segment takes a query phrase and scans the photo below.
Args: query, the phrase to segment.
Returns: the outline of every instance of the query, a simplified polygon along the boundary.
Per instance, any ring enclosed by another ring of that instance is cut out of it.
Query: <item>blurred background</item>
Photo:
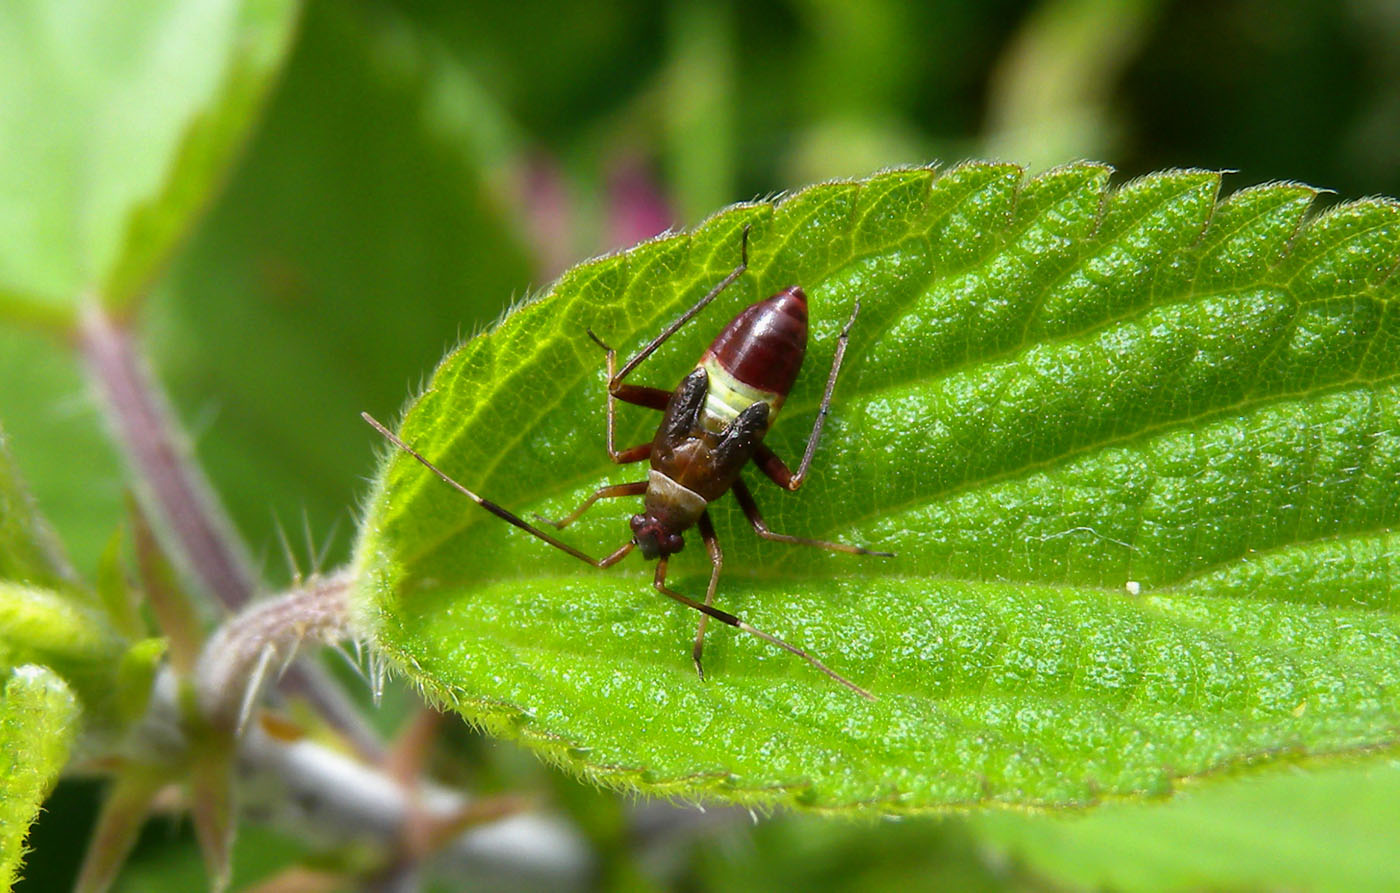
[[[1042,169],[1081,157],[1111,162],[1125,179],[1167,166],[1229,169],[1228,188],[1275,180],[1302,180],[1347,198],[1400,192],[1400,4],[1391,0],[1158,0],[669,2],[461,2],[454,0],[312,0],[281,80],[226,186],[142,308],[144,344],[222,497],[273,586],[292,575],[277,529],[291,530],[331,567],[348,555],[356,502],[373,467],[373,435],[356,417],[361,410],[392,417],[450,346],[485,326],[575,262],[699,220],[726,204],[896,165],[995,157]],[[446,736],[443,772],[473,789],[525,791],[576,816],[601,852],[608,886],[708,889],[814,885],[875,890],[904,877],[968,888],[1041,889],[1104,882],[1133,887],[1118,874],[1079,876],[1046,855],[1069,844],[993,822],[954,820],[853,827],[800,818],[752,823],[747,816],[644,807],[578,786],[516,750],[454,727]],[[0,328],[0,410],[19,464],[83,570],[91,572],[122,515],[122,476],[67,349],[30,330]],[[94,784],[63,783],[34,834],[24,890],[66,889],[98,799]],[[203,878],[188,826],[171,821],[147,828],[122,889],[199,889]],[[302,857],[298,845],[252,827],[240,841],[235,879],[244,884]],[[387,731],[401,724],[413,701],[401,692],[373,714]]]

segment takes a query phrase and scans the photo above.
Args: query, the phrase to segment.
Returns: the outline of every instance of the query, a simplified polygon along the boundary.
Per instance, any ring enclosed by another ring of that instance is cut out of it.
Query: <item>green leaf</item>
[[[1139,891],[1203,889],[1337,891],[1394,889],[1400,885],[1400,866],[1394,857],[1396,840],[1400,838],[1400,816],[1394,806],[1400,794],[1400,767],[1369,762],[1356,766],[1265,773],[1186,791],[1166,804],[1113,804],[1086,814],[1062,817],[989,814],[969,819],[973,829],[1011,852],[1017,862],[1042,873],[1064,888]]]
[[[60,675],[82,701],[90,724],[107,725],[117,707],[114,682],[126,646],[109,624],[101,609],[84,603],[67,593],[0,580],[0,669],[7,670],[28,664],[41,665]]]
[[[27,832],[65,763],[77,729],[79,713],[78,703],[61,678],[43,667],[26,665],[8,671],[0,704],[0,889],[9,890],[18,876]]]
[[[1400,604],[1390,560],[1400,513],[1400,204],[1359,201],[1307,220],[1313,189],[1288,183],[1246,190],[1217,203],[1218,174],[1166,172],[1108,191],[1106,167],[1078,164],[1027,180],[1014,165],[968,164],[940,173],[914,169],[810,188],[777,203],[732,208],[697,229],[573,269],[543,298],[449,356],[406,418],[403,436],[465,485],[517,511],[559,516],[601,483],[640,479],[643,469],[610,466],[602,449],[603,363],[584,326],[629,354],[735,265],[742,226],[752,224],[750,272],[638,372],[637,383],[673,386],[724,322],[746,304],[795,282],[809,293],[814,326],[807,367],[767,442],[795,461],[814,417],[836,333],[857,298],[863,303],[811,481],[795,495],[750,478],[772,529],[893,550],[889,561],[759,542],[726,499],[714,508],[726,563],[715,603],[812,652],[880,698],[866,704],[784,651],[712,625],[702,684],[687,657],[696,617],[650,591],[650,568],[636,557],[605,573],[588,568],[491,517],[400,454],[384,465],[358,543],[360,626],[394,665],[465,716],[602,782],[660,793],[839,809],[914,811],[992,804],[1059,806],[1170,792],[1179,781],[1278,758],[1394,747],[1400,725]],[[633,503],[598,506],[566,536],[596,556],[625,539]],[[671,566],[674,587],[701,595],[709,566],[695,541]],[[649,439],[656,415],[623,406],[619,441]]]
[[[134,6],[117,0],[21,0],[0,10],[0,143],[6,147],[6,163],[0,167],[0,316],[61,324],[68,322],[80,301],[96,293],[110,306],[121,307],[138,295],[209,198],[242,139],[289,42],[298,5],[290,0],[225,0],[194,4],[168,0]]]

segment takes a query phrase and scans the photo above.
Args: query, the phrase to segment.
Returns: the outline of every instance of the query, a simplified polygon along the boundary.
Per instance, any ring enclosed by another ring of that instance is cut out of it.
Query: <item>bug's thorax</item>
[[[703,496],[678,483],[665,473],[654,468],[649,472],[648,485],[644,499],[644,512],[631,518],[633,540],[647,559],[654,559],[680,551],[684,544],[682,534],[698,522],[708,503]]]

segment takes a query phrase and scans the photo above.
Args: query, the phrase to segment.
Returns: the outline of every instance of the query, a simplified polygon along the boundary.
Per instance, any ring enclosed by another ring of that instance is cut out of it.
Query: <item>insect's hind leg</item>
[[[798,490],[805,479],[814,456],[832,400],[835,386],[843,361],[851,330],[860,310],[860,304],[857,300],[847,321],[839,333],[824,393],[796,474],[790,471],[781,458],[761,442],[755,452],[754,460],[761,470],[779,486],[792,491]]]
[[[671,392],[656,388],[618,383],[615,373],[616,351],[600,339],[592,330],[588,328],[587,333],[592,340],[605,350],[609,384],[606,400],[606,425],[608,454],[614,463],[623,464],[644,461],[650,458],[652,444],[648,442],[621,450],[617,449],[615,443],[615,409],[617,400],[660,411],[664,410],[671,396]]]
[[[742,480],[736,480],[732,487],[732,492],[757,535],[763,538],[784,543],[810,546],[833,551],[882,557],[894,557],[894,553],[872,550],[861,546],[799,537],[773,532],[768,528],[750,491]]]
[[[603,558],[595,558],[541,530],[503,507],[480,496],[457,481],[367,413],[361,412],[362,418],[395,446],[409,455],[451,487],[497,517],[579,560],[599,568],[609,567],[626,557],[635,547],[635,543],[629,541]]]

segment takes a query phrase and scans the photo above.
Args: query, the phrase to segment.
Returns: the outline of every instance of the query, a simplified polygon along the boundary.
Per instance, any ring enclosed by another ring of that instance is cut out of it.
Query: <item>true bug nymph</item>
[[[699,362],[674,391],[623,383],[632,371],[746,271],[749,228],[745,226],[741,241],[741,263],[617,371],[616,352],[590,330],[586,333],[605,351],[609,380],[606,407],[608,453],[615,463],[651,462],[647,479],[599,488],[566,517],[557,521],[536,517],[558,529],[568,526],[600,499],[644,495],[644,511],[631,517],[632,539],[604,558],[593,558],[458,483],[366,413],[363,417],[390,441],[489,512],[596,568],[612,566],[635,549],[658,563],[652,584],[659,592],[702,613],[693,648],[694,665],[703,679],[702,654],[706,622],[711,617],[798,655],[835,680],[866,698],[874,697],[803,650],[712,606],[724,558],[706,507],[731,490],[757,534],[766,539],[850,553],[892,557],[858,546],[797,537],[770,531],[739,471],[752,460],[776,485],[796,491],[806,478],[830,404],[850,333],[860,308],[858,300],[839,335],[823,397],[796,473],[762,442],[794,383],[805,354],[807,338],[807,299],[796,284],[745,309],[720,332]],[[684,531],[697,526],[713,566],[703,604],[668,588],[665,581],[669,556],[682,549]],[[653,441],[618,450],[614,436],[617,399],[665,413]]]

